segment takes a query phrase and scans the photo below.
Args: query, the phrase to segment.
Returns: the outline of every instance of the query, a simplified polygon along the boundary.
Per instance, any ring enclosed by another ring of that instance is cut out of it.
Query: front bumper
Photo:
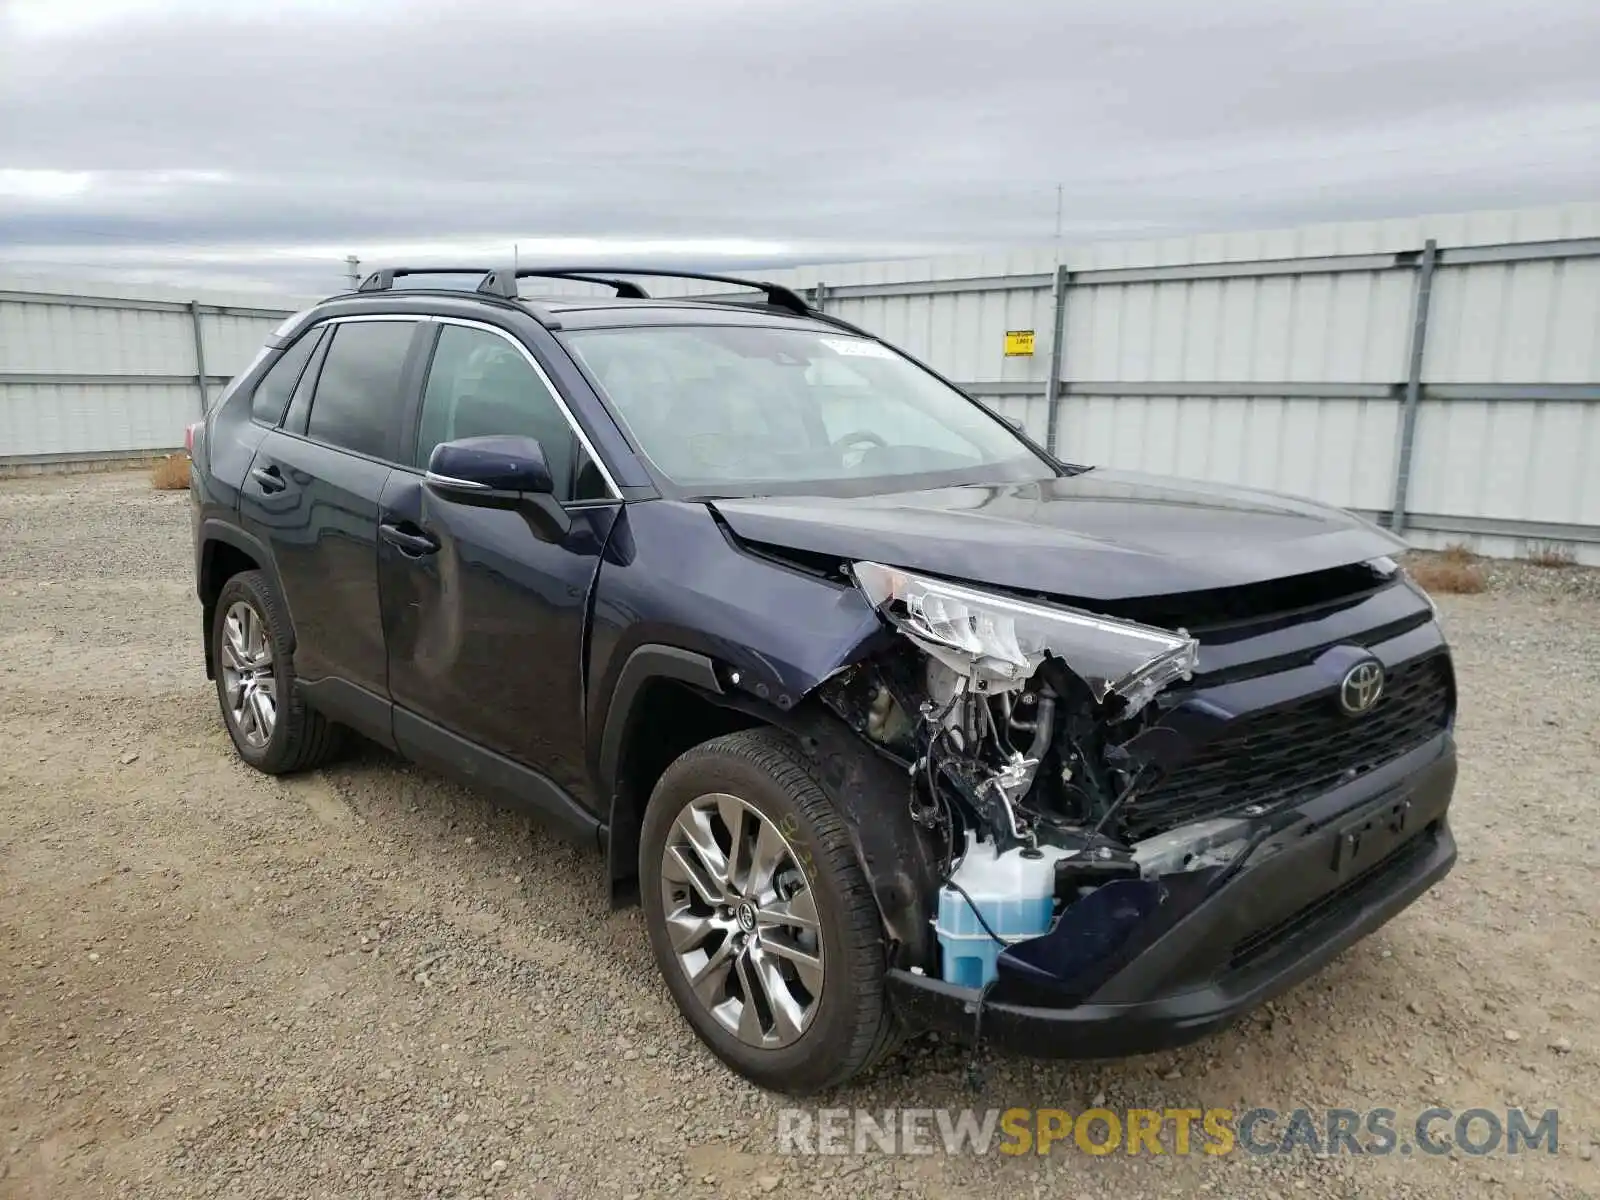
[[[1183,1045],[1224,1026],[1304,979],[1402,910],[1449,872],[1457,855],[1446,816],[1457,773],[1453,738],[1447,733],[1370,774],[1300,805],[1294,820],[1258,849],[1247,866],[1079,1004],[1061,1006],[1007,999],[1000,987],[982,1000],[981,1033],[983,1043],[1031,1057],[1108,1059]],[[980,992],[902,970],[889,971],[888,988],[899,1015],[912,1029],[935,1029],[970,1041],[979,1025]]]

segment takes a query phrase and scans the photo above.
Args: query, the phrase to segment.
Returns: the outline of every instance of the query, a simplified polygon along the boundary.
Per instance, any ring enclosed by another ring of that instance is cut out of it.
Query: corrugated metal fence
[[[269,333],[299,304],[217,294],[185,299],[158,290],[75,287],[69,291],[38,281],[0,280],[0,468],[126,458],[181,447],[184,426],[198,418],[223,385],[251,360]]]

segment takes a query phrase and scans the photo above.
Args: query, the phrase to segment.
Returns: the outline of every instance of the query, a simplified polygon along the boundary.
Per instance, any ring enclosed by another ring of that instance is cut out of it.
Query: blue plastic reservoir
[[[947,982],[978,989],[996,977],[996,960],[1003,947],[981,924],[973,908],[975,904],[994,933],[1007,944],[1039,936],[1049,930],[1053,916],[1055,863],[1078,852],[1049,846],[1039,847],[1036,857],[1018,847],[998,854],[993,842],[977,841],[969,830],[967,849],[951,878],[967,895],[948,885],[941,888],[935,930],[941,951],[941,976]]]

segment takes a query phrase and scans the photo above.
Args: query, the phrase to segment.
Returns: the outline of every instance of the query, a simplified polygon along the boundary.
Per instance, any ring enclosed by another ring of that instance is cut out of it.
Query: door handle
[[[407,529],[404,524],[382,523],[379,527],[380,534],[384,540],[395,546],[406,556],[418,558],[434,553],[441,547],[437,538],[420,530],[413,532],[416,528]]]
[[[280,469],[274,465],[263,468],[258,467],[251,470],[250,475],[260,486],[264,493],[274,493],[282,491],[287,487],[287,482],[283,479]]]

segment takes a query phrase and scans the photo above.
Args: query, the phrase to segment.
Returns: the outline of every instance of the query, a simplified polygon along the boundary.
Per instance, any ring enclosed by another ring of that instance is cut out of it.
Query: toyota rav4
[[[190,434],[196,567],[206,662],[236,751],[259,771],[283,773],[323,763],[348,730],[535,812],[603,857],[614,903],[639,902],[666,987],[692,1029],[722,1061],[758,1084],[797,1093],[829,1088],[870,1067],[910,1032],[933,1029],[1034,1055],[1108,1057],[1198,1038],[1295,983],[1404,908],[1452,867],[1454,675],[1433,605],[1391,557],[1403,543],[1347,512],[1286,496],[1063,463],[922,364],[781,286],[706,275],[710,298],[652,299],[634,268],[489,270],[456,287],[424,270],[389,269],[285,322]],[[522,299],[519,280],[536,277],[568,298]]]

